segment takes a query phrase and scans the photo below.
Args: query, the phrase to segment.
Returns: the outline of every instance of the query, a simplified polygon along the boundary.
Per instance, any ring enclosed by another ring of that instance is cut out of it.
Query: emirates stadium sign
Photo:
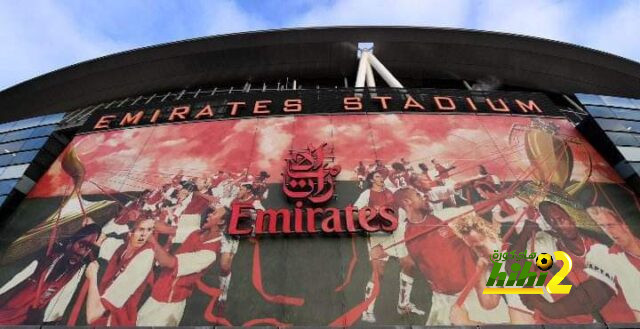
[[[323,233],[334,234],[364,232],[392,232],[398,227],[398,220],[393,208],[386,206],[376,208],[367,206],[359,209],[350,204],[343,209],[332,207],[323,208],[321,207],[334,197],[335,187],[335,177],[342,171],[339,165],[331,164],[332,160],[325,156],[326,142],[318,147],[310,145],[306,149],[290,151],[290,157],[285,160],[286,165],[283,175],[282,191],[287,198],[295,204],[294,209],[285,208],[277,209],[257,209],[249,199],[244,202],[232,202],[231,207],[231,217],[228,229],[229,235],[238,236],[284,234]]]
[[[179,101],[150,100],[143,104],[97,110],[86,122],[83,131],[95,131],[171,123],[190,122],[225,119],[312,114],[332,114],[336,113],[349,114],[384,112],[435,114],[463,113],[468,114],[503,114],[561,116],[557,108],[549,98],[541,93],[486,91],[448,90],[412,88],[407,89],[377,88],[371,91],[366,89],[322,90],[302,90],[273,92],[202,95],[187,101]]]

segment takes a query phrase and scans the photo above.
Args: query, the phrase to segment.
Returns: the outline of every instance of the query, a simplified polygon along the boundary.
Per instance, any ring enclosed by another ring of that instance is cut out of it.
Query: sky
[[[640,62],[640,1],[636,0],[566,0],[392,0],[292,0],[288,1],[262,0],[233,1],[229,0],[200,0],[180,1],[158,0],[120,0],[100,1],[78,0],[44,0],[22,1],[0,0],[0,90],[45,73],[80,62],[123,51],[157,44],[213,35],[270,29],[341,25],[384,25],[445,27],[507,32],[564,41],[616,54]]]

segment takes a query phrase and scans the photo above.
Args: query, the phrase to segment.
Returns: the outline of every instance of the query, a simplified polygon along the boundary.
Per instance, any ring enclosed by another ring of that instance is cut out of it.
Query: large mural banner
[[[94,132],[77,136],[13,214],[3,232],[0,280],[0,325],[37,324],[136,326],[219,325],[317,325],[340,326],[386,324],[444,325],[463,324],[629,323],[640,321],[640,208],[637,199],[613,170],[565,119],[532,116],[398,113],[367,113],[246,118],[173,124]]]

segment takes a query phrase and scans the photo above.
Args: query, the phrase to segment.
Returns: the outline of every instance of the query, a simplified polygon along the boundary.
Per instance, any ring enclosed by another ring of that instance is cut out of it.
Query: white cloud
[[[410,25],[433,26],[463,26],[470,6],[470,1],[466,0],[398,0],[394,1],[374,0],[347,0],[333,2],[329,4],[319,4],[292,20],[290,26],[317,26],[340,25]]]
[[[181,2],[173,1],[141,1],[133,3],[122,1],[100,3],[84,2],[58,2],[50,0],[35,0],[30,2],[5,1],[0,4],[0,42],[3,46],[0,56],[0,89],[65,66],[124,50],[164,42],[216,34],[222,34],[273,28],[342,25],[382,25],[466,28],[530,35],[584,45],[630,58],[636,61],[640,60],[640,43],[636,41],[640,26],[640,0],[625,0],[616,2],[539,0],[535,1],[507,0],[366,0],[318,1],[302,0],[290,5],[267,1],[267,6],[243,6],[243,2],[230,0]]]
[[[104,55],[113,52],[130,48],[128,44],[112,40],[100,35],[95,35],[76,24],[73,17],[60,3],[44,0],[35,2],[7,1],[2,3],[2,7],[0,11],[0,42],[2,46],[0,53],[0,89],[4,88],[37,75],[65,66]]]
[[[233,33],[265,29],[269,27],[269,23],[256,14],[247,12],[240,8],[237,3],[229,0],[218,0],[216,1],[207,1],[203,2],[203,17],[200,18],[205,22],[205,35],[211,35]]]
[[[406,25],[476,29],[526,35],[567,42],[586,46],[627,57],[636,60],[640,60],[640,43],[634,41],[640,31],[640,1],[632,0],[609,3],[594,3],[589,7],[587,2],[574,0],[561,1],[551,0],[524,1],[520,0],[489,0],[477,1],[455,0],[450,1],[428,0],[402,0],[398,1],[368,0],[346,0],[327,3],[317,3],[307,11],[295,16],[285,25],[293,27],[306,26],[351,25]]]
[[[474,23],[471,27],[482,30],[495,31],[539,37],[581,45],[626,57],[636,61],[640,61],[640,43],[636,42],[640,27],[640,2],[634,0],[589,4],[583,1],[567,1],[547,0],[529,1],[507,0],[482,1],[474,10]]]
[[[196,10],[190,9],[198,15],[181,15],[172,11],[182,8],[186,3],[169,5],[153,2],[128,4],[131,10],[154,18],[142,17],[138,20],[107,16],[123,15],[123,3],[101,4],[62,2],[47,0],[38,0],[33,2],[5,1],[0,5],[0,43],[2,47],[0,54],[0,90],[36,76],[73,64],[118,52],[152,44],[202,36],[254,30],[267,28],[269,24],[258,16],[244,11],[234,2],[228,0],[195,2],[191,4]],[[171,28],[157,26],[157,24],[172,24]],[[167,31],[174,34],[159,36],[155,33],[166,33]],[[136,17],[129,12],[126,16],[132,18]],[[126,21],[127,25],[123,26],[121,21]],[[96,21],[102,24],[98,27]]]
[[[493,1],[482,1],[476,8],[476,12],[474,16],[475,28],[482,30],[528,35],[556,40],[569,41],[574,38],[574,32],[580,22],[570,18],[577,12],[576,4],[568,1],[543,0],[532,1],[495,0]]]
[[[596,20],[590,20],[585,28],[589,36],[584,41],[585,45],[640,61],[640,1],[634,0],[621,2],[623,3],[613,10],[609,15],[603,16]]]

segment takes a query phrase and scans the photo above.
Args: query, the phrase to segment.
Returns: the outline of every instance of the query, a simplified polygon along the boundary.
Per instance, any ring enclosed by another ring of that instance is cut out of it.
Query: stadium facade
[[[640,321],[640,128],[640,63],[566,43],[513,35],[463,30],[397,27],[339,27],[269,31],[210,37],[150,47],[108,56],[51,72],[0,92],[0,269],[0,325],[125,326],[353,326],[578,324],[586,327],[637,326]],[[545,252],[556,259],[543,286],[570,266],[561,283],[573,286],[568,294],[521,295],[483,293],[497,272],[512,273],[497,280],[500,289],[524,284],[528,272],[541,273],[525,264]],[[561,261],[560,250],[573,261]]]

